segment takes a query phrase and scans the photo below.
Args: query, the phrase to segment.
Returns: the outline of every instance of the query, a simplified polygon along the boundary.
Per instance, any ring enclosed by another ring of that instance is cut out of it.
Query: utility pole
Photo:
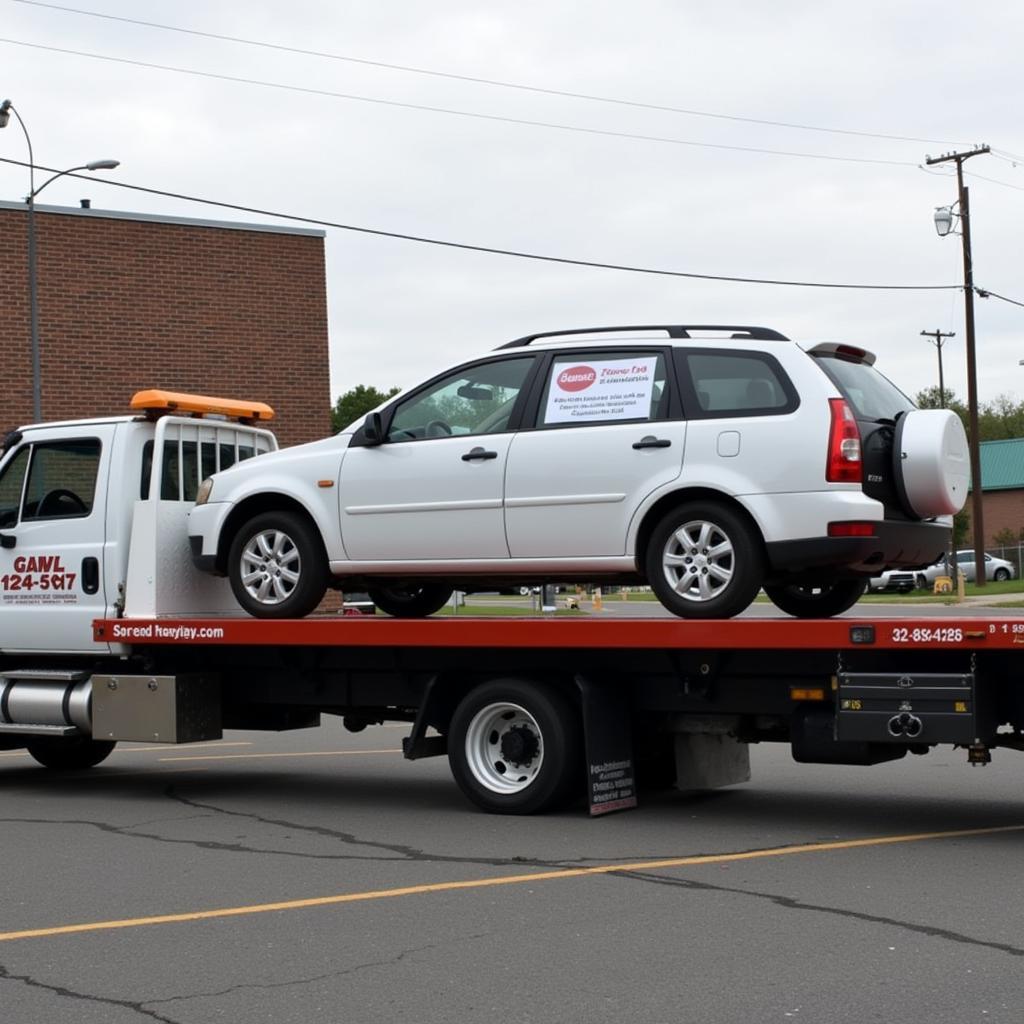
[[[939,401],[940,408],[946,409],[943,373],[943,367],[942,350],[944,343],[944,339],[955,337],[955,332],[942,332],[938,329],[930,332],[923,330],[919,334],[933,340],[928,342],[936,346],[938,357]]]
[[[975,340],[973,265],[970,236],[969,193],[963,181],[963,162],[970,157],[988,153],[991,147],[984,145],[969,151],[950,153],[936,158],[926,157],[926,164],[931,165],[952,161],[956,163],[964,271],[965,319],[965,344],[967,360],[970,465],[972,482],[972,517],[975,563],[975,584],[980,587],[985,587],[985,541],[978,427],[978,407]]]

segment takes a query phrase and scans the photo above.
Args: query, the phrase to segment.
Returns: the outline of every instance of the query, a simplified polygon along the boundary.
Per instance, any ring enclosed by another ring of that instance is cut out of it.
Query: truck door
[[[106,646],[92,642],[91,621],[109,614],[103,574],[109,453],[116,426],[109,423],[50,428],[44,433],[28,431],[0,466],[0,651],[94,652],[106,650]]]

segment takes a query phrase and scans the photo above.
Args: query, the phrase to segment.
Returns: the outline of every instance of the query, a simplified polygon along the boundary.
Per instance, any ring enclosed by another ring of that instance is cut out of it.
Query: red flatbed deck
[[[951,618],[875,619],[870,618],[813,620],[753,618],[703,621],[659,618],[605,618],[567,619],[459,617],[424,619],[397,619],[362,616],[311,617],[299,620],[260,620],[249,618],[106,619],[93,622],[96,642],[135,645],[306,646],[476,648],[838,650],[855,648],[956,650],[1024,650],[1024,618],[988,618],[982,615]]]

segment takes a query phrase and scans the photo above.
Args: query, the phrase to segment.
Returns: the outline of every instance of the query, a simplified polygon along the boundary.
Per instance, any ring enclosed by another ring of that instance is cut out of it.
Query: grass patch
[[[435,616],[460,617],[528,617],[535,618],[555,616],[560,617],[574,617],[583,614],[579,609],[558,608],[554,613],[543,613],[531,610],[528,605],[516,606],[481,604],[468,604],[458,608],[457,612],[449,605],[437,612]]]

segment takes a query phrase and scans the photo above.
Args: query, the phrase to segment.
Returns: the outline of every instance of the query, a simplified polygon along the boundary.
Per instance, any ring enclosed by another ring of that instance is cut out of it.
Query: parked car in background
[[[902,570],[888,570],[868,580],[867,589],[868,593],[877,593],[892,592],[907,593],[915,589],[918,584],[914,571]]]
[[[958,567],[967,582],[974,582],[976,577],[975,554],[973,550],[958,550],[950,559],[950,565],[948,570],[944,557],[916,574],[918,586],[931,588],[937,577],[944,575],[954,576],[954,566]],[[987,581],[1003,582],[1017,577],[1017,569],[1013,562],[986,553],[984,557],[985,563],[985,577]]]
[[[730,617],[746,609],[761,588],[782,611],[801,617],[835,616],[853,606],[878,567],[916,570],[937,558],[968,492],[968,449],[963,425],[951,410],[920,410],[874,367],[875,356],[864,348],[829,342],[805,348],[764,327],[665,325],[597,328],[532,334],[437,374],[327,439],[259,457],[204,479],[188,519],[193,562],[202,571],[227,576],[241,608],[260,618],[300,617],[315,609],[329,586],[365,590],[381,611],[410,618],[434,613],[458,590],[535,585],[551,581],[602,585],[648,583],[669,611],[688,618]]]

